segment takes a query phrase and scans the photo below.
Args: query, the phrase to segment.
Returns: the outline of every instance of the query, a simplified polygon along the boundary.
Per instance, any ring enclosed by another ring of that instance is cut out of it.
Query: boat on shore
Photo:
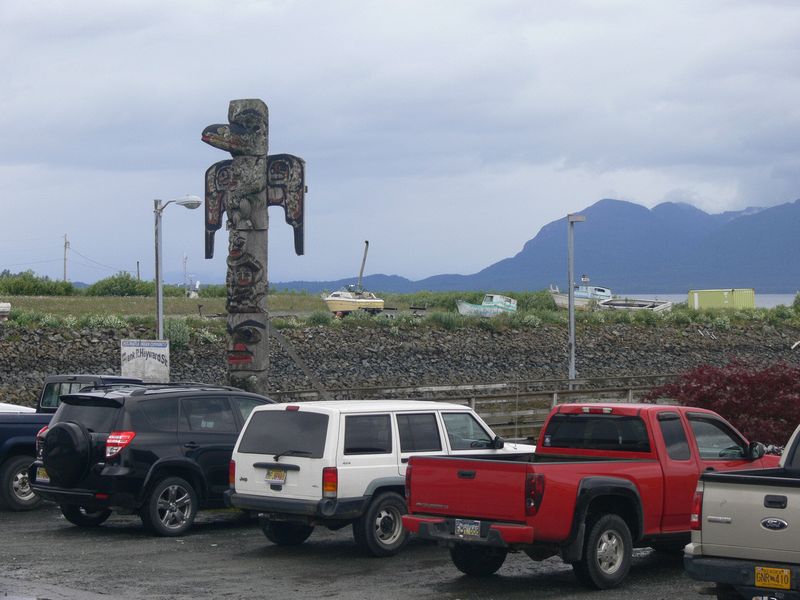
[[[362,285],[363,273],[370,241],[365,241],[365,247],[357,284],[346,286],[329,294],[322,293],[322,298],[328,309],[338,317],[342,317],[354,311],[364,311],[373,314],[377,314],[384,310],[384,300],[373,293],[364,289]]]
[[[654,312],[665,312],[671,310],[673,305],[671,301],[652,299],[628,298],[617,297],[601,301],[596,304],[599,309],[622,310],[629,310],[633,311],[642,310],[648,310]]]
[[[349,285],[329,294],[323,294],[322,298],[329,310],[338,316],[343,316],[348,313],[361,310],[372,313],[380,313],[384,308],[384,300],[378,297],[372,292],[359,288],[354,285]]]
[[[459,314],[467,316],[492,317],[500,314],[509,313],[515,313],[517,309],[517,300],[500,294],[486,294],[481,304],[468,303],[462,300],[457,300],[457,307]]]
[[[574,307],[578,310],[588,310],[603,301],[612,299],[613,295],[609,288],[602,286],[591,285],[588,277],[583,274],[580,284],[574,284]],[[551,284],[549,291],[555,303],[557,308],[563,308],[567,309],[569,306],[569,296],[568,292],[561,292],[557,286]]]

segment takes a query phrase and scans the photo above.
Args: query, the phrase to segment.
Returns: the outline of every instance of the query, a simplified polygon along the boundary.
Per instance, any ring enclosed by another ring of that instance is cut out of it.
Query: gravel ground
[[[145,533],[138,518],[113,515],[105,525],[93,530],[76,528],[64,520],[57,508],[51,505],[28,513],[0,512],[0,599],[93,600],[112,597],[121,600],[139,598],[186,600],[204,598],[297,598],[392,599],[396,598],[435,599],[553,598],[564,599],[593,598],[666,600],[697,598],[699,585],[684,575],[680,558],[667,558],[648,549],[635,550],[632,572],[621,588],[602,592],[586,590],[577,583],[569,567],[556,558],[536,563],[523,554],[510,555],[497,575],[480,580],[462,576],[451,563],[446,549],[414,539],[402,554],[386,560],[362,556],[354,546],[350,527],[334,532],[319,528],[302,547],[282,548],[268,542],[255,522],[230,511],[202,512],[196,527],[183,538],[154,538]]]

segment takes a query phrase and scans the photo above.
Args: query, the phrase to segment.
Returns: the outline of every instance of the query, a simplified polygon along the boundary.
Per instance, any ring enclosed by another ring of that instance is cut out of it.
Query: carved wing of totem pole
[[[227,364],[230,384],[261,393],[267,392],[268,349],[266,300],[268,287],[267,271],[268,206],[283,206],[286,222],[293,227],[295,251],[300,256],[304,251],[304,236],[305,164],[301,158],[286,154],[268,156],[268,108],[263,101],[256,99],[230,101],[228,117],[229,123],[207,126],[201,139],[212,146],[230,152],[232,159],[216,162],[205,173],[205,257],[213,258],[215,232],[221,228],[224,214],[226,227],[229,233],[226,282],[228,322]]]

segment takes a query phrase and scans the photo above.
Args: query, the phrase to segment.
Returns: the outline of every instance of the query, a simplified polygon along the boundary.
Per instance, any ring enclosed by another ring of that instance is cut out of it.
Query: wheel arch
[[[589,477],[581,480],[578,487],[577,498],[570,535],[561,552],[563,560],[567,562],[576,562],[582,558],[584,541],[588,526],[603,514],[616,514],[626,522],[634,543],[641,539],[644,531],[642,503],[638,488],[628,479],[609,477]]]
[[[144,503],[150,490],[155,483],[166,477],[175,476],[183,478],[193,486],[198,497],[198,501],[202,504],[206,499],[208,495],[208,489],[207,482],[199,466],[195,463],[191,461],[183,459],[164,459],[158,461],[152,465],[143,483],[141,490],[136,502],[140,505]]]

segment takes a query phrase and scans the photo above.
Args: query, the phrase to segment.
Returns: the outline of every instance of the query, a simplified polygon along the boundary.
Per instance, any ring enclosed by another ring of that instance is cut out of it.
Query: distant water
[[[796,294],[761,294],[756,291],[755,298],[755,305],[759,308],[771,308],[780,305],[792,306]],[[623,297],[654,299],[670,301],[674,303],[682,302],[686,303],[688,299],[688,293],[678,294],[641,293],[625,294],[617,294],[615,291],[614,294]]]

